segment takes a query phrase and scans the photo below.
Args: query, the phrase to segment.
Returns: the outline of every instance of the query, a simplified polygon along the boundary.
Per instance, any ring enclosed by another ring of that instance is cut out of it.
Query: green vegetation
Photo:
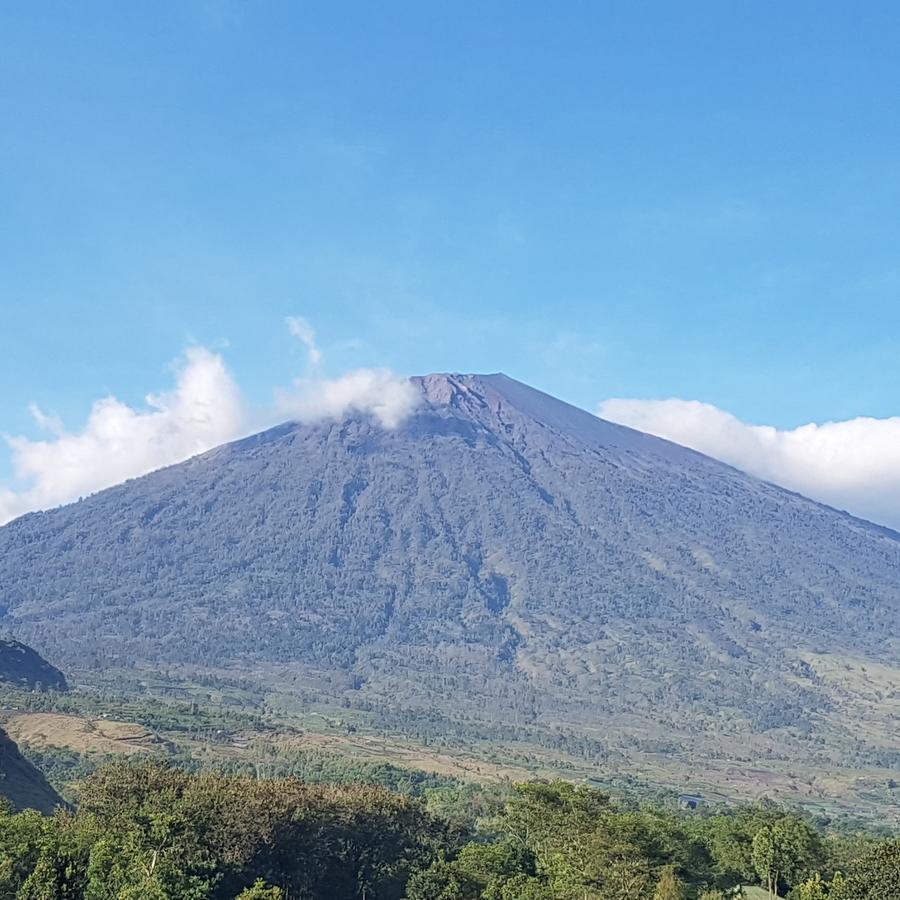
[[[80,785],[78,809],[44,817],[32,811],[0,810],[0,900],[235,900],[617,900],[713,900],[750,895],[761,883],[771,895],[800,900],[900,900],[900,840],[823,830],[773,803],[722,811],[691,812],[618,802],[602,791],[565,782],[535,782],[486,791],[470,786],[428,787],[419,798],[367,784],[313,784],[294,778],[260,780],[240,775],[189,772],[152,762],[110,764],[91,775]]]
[[[402,790],[402,778],[421,779],[423,771],[465,780],[487,781],[561,777],[587,781],[603,789],[660,803],[675,803],[680,792],[700,793],[710,802],[737,801],[766,796],[805,807],[824,819],[856,817],[860,823],[884,822],[889,828],[898,828],[896,771],[832,770],[823,761],[820,769],[788,757],[779,735],[772,736],[777,751],[757,743],[744,750],[748,758],[741,766],[726,765],[724,759],[682,759],[674,749],[645,737],[633,756],[625,737],[617,736],[622,752],[604,756],[592,742],[562,728],[546,732],[529,725],[513,729],[469,719],[459,722],[436,712],[334,702],[313,683],[263,673],[271,685],[219,673],[123,669],[70,673],[74,688],[66,693],[26,691],[0,686],[0,718],[19,718],[20,734],[11,732],[23,753],[45,771],[54,787],[70,800],[69,783],[87,775],[121,748],[108,741],[67,741],[60,735],[41,736],[44,726],[22,727],[29,714],[63,714],[84,720],[79,727],[104,731],[106,721],[135,723],[148,731],[129,752],[157,753],[194,770],[220,770],[269,777],[293,775],[308,780],[343,780],[330,768],[332,761],[350,757],[355,764],[387,765],[383,779],[371,772],[356,775]]]
[[[23,756],[36,768],[44,774],[47,780],[65,800],[70,801],[74,799],[71,789],[72,785],[86,778],[103,765],[114,762],[114,758],[106,754],[86,754],[59,748],[38,748],[20,747]]]
[[[191,773],[216,773],[257,778],[297,778],[312,784],[354,784],[363,783],[377,785],[406,796],[423,797],[434,792],[458,787],[460,783],[455,779],[420,770],[405,769],[383,762],[358,760],[335,753],[313,750],[274,751],[254,759],[235,758],[230,760],[210,759],[196,759],[183,751],[166,756],[166,762]],[[78,796],[78,784],[100,769],[116,761],[116,757],[110,754],[81,752],[52,747],[44,748],[24,747],[23,754],[30,763],[45,774],[48,781],[67,801],[74,802]],[[132,762],[149,762],[153,758],[149,753],[132,757]]]

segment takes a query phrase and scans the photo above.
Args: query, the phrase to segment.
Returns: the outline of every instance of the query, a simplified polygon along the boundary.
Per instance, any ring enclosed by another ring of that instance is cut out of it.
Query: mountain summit
[[[602,739],[613,727],[633,734],[696,735],[696,723],[735,734],[809,725],[814,718],[832,716],[841,702],[836,668],[872,661],[892,671],[900,664],[900,536],[754,478],[688,449],[600,419],[502,375],[432,375],[413,379],[423,396],[413,413],[392,430],[363,415],[305,425],[284,425],[53,511],[26,516],[0,529],[0,623],[64,662],[124,660],[153,665],[266,666],[335,673],[334,690],[349,702],[442,710],[452,717],[578,730]]]

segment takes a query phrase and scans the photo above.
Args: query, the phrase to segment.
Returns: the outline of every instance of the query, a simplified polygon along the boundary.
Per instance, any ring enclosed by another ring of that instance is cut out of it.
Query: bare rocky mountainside
[[[66,664],[229,667],[255,673],[314,673],[345,706],[412,711],[490,727],[583,735],[598,752],[673,753],[688,746],[730,759],[751,758],[756,735],[769,734],[768,750],[814,761],[838,748],[861,764],[891,767],[900,761],[893,737],[900,708],[900,535],[755,479],[682,447],[601,420],[502,375],[434,375],[415,380],[423,395],[417,410],[394,430],[366,418],[282,426],[50,512],[28,515],[0,529],[0,624]]]

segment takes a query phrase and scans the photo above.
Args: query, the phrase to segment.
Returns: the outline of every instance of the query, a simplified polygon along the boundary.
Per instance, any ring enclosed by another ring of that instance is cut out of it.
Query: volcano
[[[900,535],[767,483],[691,450],[596,417],[503,375],[436,374],[412,379],[422,396],[414,412],[392,429],[363,414],[306,424],[288,423],[54,510],[27,515],[0,529],[0,625],[72,668],[85,663],[328,672],[336,699],[433,711],[470,721],[575,729],[602,739],[616,724],[636,735],[692,735],[699,728],[750,734],[780,728],[807,730],[829,716],[850,734],[862,715],[834,674],[840,665],[900,668]],[[869,716],[889,731],[889,711]]]

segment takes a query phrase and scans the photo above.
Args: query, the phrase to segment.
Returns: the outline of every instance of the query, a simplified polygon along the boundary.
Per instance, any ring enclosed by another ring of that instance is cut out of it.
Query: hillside
[[[33,690],[46,690],[50,689],[64,691],[68,688],[62,673],[31,648],[17,641],[0,639],[0,685],[6,685]]]
[[[668,756],[690,747],[696,759],[750,760],[762,753],[754,736],[766,734],[766,754],[789,761],[834,761],[884,767],[900,764],[891,734],[900,705],[895,686],[900,664],[900,536],[750,477],[695,452],[596,418],[504,376],[432,376],[418,379],[423,403],[398,429],[385,430],[366,417],[308,425],[287,424],[51,512],[28,515],[0,529],[0,583],[7,627],[66,664],[237,667],[257,678],[312,678],[346,707],[389,710],[392,716],[440,714],[490,736],[526,728],[585,736],[589,755],[611,758],[623,750]]]
[[[8,798],[16,809],[33,808],[49,814],[62,800],[47,781],[43,773],[22,756],[17,745],[4,729],[0,727],[0,796]],[[67,690],[66,680],[62,673],[50,664],[33,649],[15,640],[0,640],[0,686],[17,690],[40,691],[51,689],[62,691]]]
[[[0,729],[0,796],[9,799],[16,809],[33,808],[45,813],[49,813],[63,801],[48,783],[42,773],[22,756],[16,745],[2,729]]]

